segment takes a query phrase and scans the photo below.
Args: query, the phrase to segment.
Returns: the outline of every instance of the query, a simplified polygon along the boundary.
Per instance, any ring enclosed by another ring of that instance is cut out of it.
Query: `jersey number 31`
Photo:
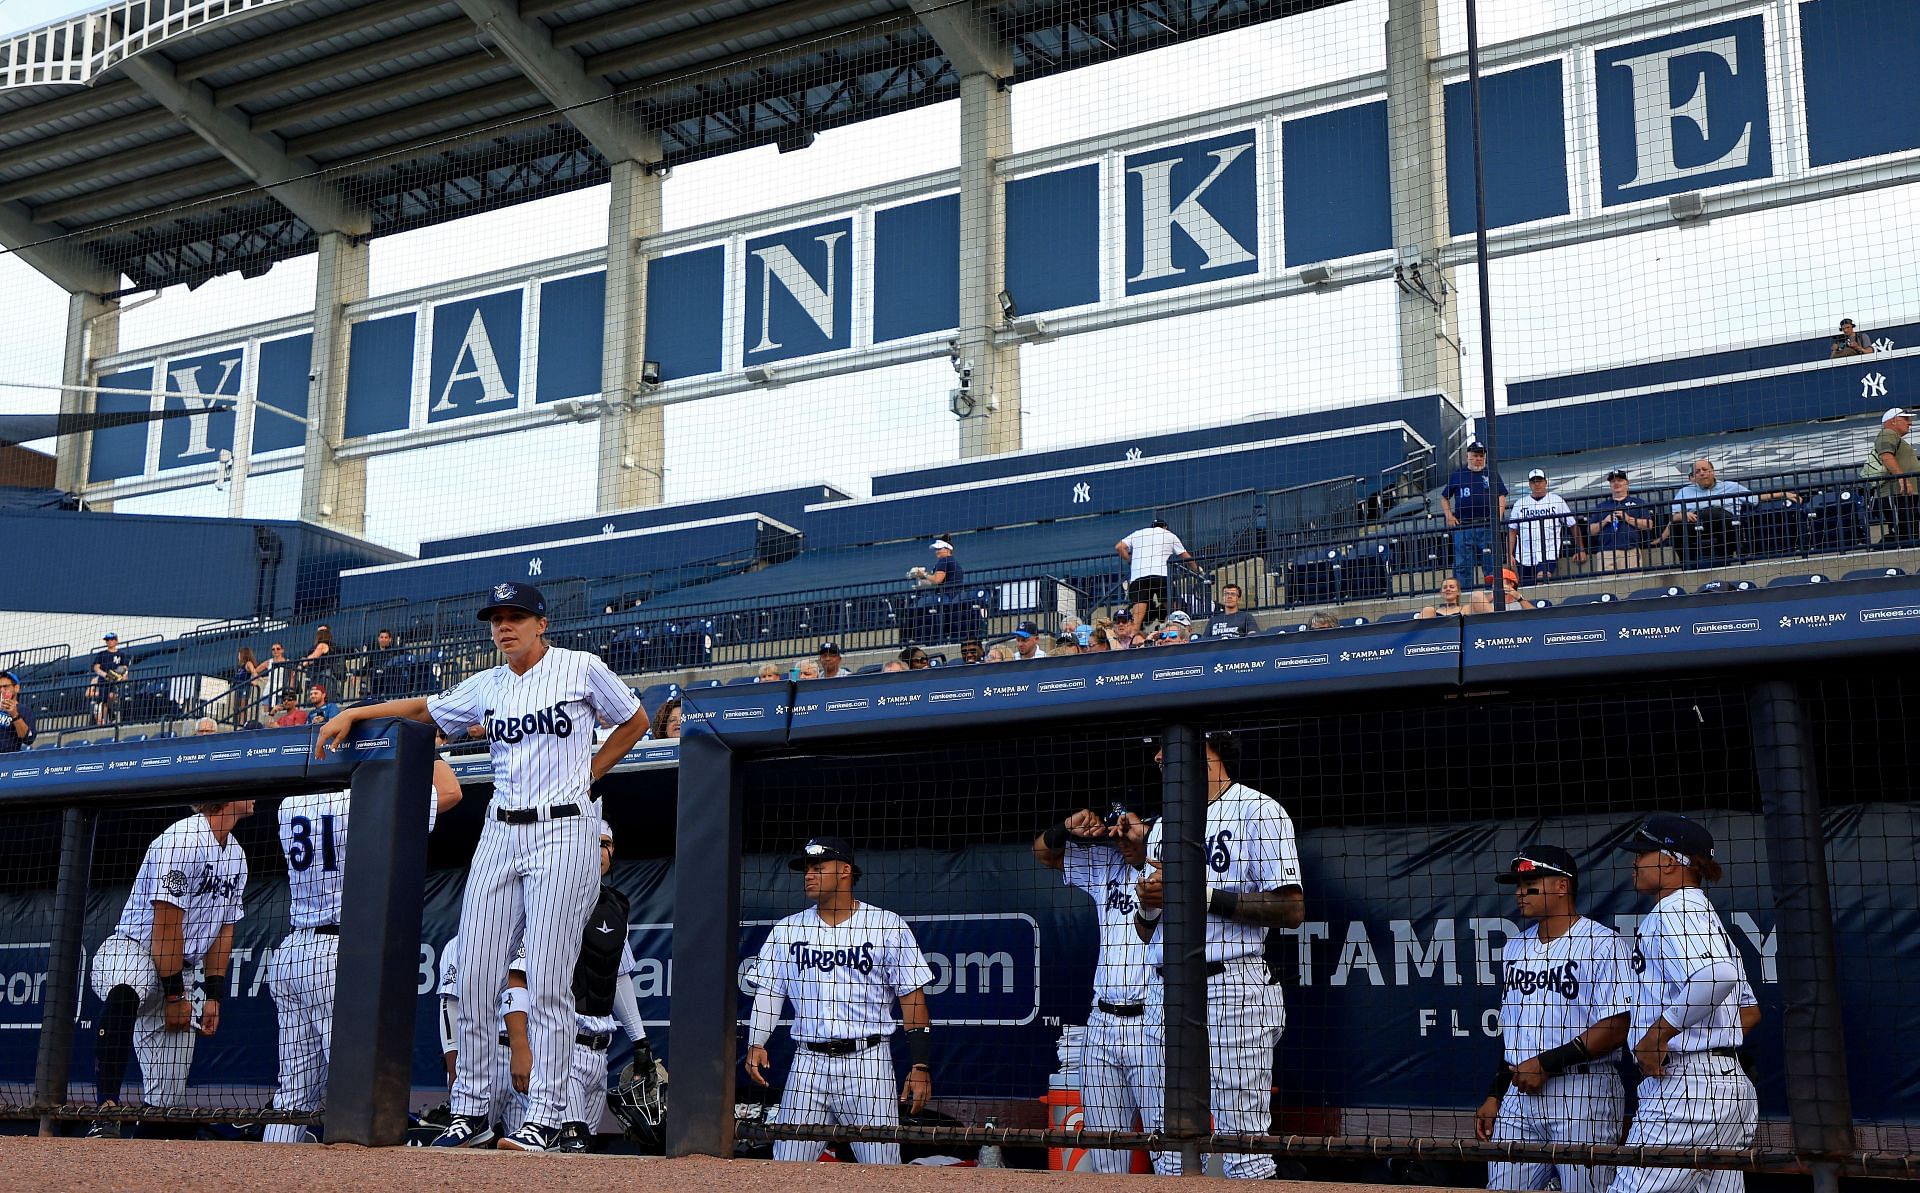
[[[294,870],[304,872],[312,866],[315,859],[314,830],[315,822],[304,816],[294,816],[289,821],[291,840],[287,850],[288,865]],[[330,814],[318,817],[319,835],[319,859],[323,871],[338,870],[334,836],[334,816]]]

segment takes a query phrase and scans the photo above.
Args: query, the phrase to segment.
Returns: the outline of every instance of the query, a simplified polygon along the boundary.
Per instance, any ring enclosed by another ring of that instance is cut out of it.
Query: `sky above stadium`
[[[1494,263],[1497,381],[1812,334],[1848,313],[1869,328],[1911,315],[1895,279],[1915,272],[1912,187],[1672,228]],[[1356,398],[1395,390],[1393,288],[1384,281],[1029,345],[1021,351],[1025,447],[1126,438],[1148,428],[1211,424],[1300,407],[1323,394]],[[872,473],[951,460],[957,442],[945,395],[954,380],[945,360],[673,406],[668,412],[669,501],[825,481],[862,494]],[[1382,70],[1387,0],[1353,0],[1328,9],[1024,84],[1013,90],[1015,153]],[[447,510],[459,508],[474,530],[592,513],[592,425],[561,424],[519,434],[374,459],[369,536],[402,549],[447,532]],[[662,188],[667,229],[690,227],[956,166],[959,105],[948,103],[822,133],[805,152],[779,155],[770,147],[679,167]],[[373,242],[372,291],[381,294],[604,246],[607,188],[600,187]],[[122,317],[123,351],[311,310],[314,258],[282,262],[262,279],[219,278],[190,293],[181,287]],[[56,394],[7,386],[58,381],[66,296],[30,268],[0,254],[0,291],[14,297],[0,317],[0,409],[21,413],[54,409]],[[1492,44],[1657,6],[1644,0],[1482,0],[1483,43]],[[473,501],[473,479],[535,468],[543,474],[538,511]],[[227,495],[203,488],[121,502],[127,512],[228,513]],[[297,510],[297,475],[255,478],[245,512],[283,518]],[[31,28],[84,9],[62,0],[0,0],[0,28]],[[1443,0],[1442,53],[1464,50],[1463,3]],[[1468,410],[1479,408],[1478,344],[1468,338],[1463,361]],[[1472,324],[1478,300],[1470,268],[1455,274],[1462,325]]]

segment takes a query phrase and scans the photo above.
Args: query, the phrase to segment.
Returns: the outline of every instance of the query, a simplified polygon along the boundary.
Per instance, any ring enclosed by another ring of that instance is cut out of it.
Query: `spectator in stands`
[[[1511,568],[1505,568],[1498,574],[1504,590],[1504,611],[1513,611],[1531,607],[1520,593],[1518,572]],[[1495,613],[1496,607],[1491,589],[1496,577],[1489,575],[1487,579],[1487,587],[1476,591],[1470,599],[1467,614]]]
[[[1450,576],[1442,581],[1439,600],[1434,604],[1426,606],[1415,615],[1416,619],[1426,619],[1438,617],[1463,615],[1470,611],[1468,604],[1463,602],[1461,585],[1456,578]]]
[[[899,660],[887,660],[882,667],[883,673],[902,672],[908,670],[907,665]]]
[[[923,648],[911,645],[902,650],[899,656],[899,661],[903,663],[908,670],[919,670],[931,668],[931,659]]]
[[[306,678],[309,683],[316,681],[325,682],[335,679],[338,660],[331,658],[334,649],[333,638],[329,625],[316,626],[314,645],[302,661]]]
[[[18,678],[13,671],[0,671],[0,753],[16,752],[31,744],[36,736],[34,725],[22,698]]]
[[[1116,650],[1132,649],[1142,645],[1139,639],[1139,625],[1138,618],[1132,607],[1122,607],[1114,611],[1107,632],[1110,648]]]
[[[1256,618],[1240,609],[1243,596],[1242,586],[1230,582],[1221,589],[1220,611],[1208,619],[1202,637],[1211,640],[1230,639],[1250,637],[1260,632]]]
[[[950,541],[945,537],[934,540],[930,547],[936,559],[932,565],[924,567],[917,566],[909,570],[908,577],[923,587],[937,587],[960,583],[963,577],[963,570],[954,555],[954,549]]]
[[[1050,652],[1050,657],[1059,657],[1073,655],[1080,653],[1080,645],[1076,634],[1069,632],[1064,632],[1056,636]]]
[[[1090,631],[1088,643],[1084,652],[1089,653],[1105,652],[1112,649],[1111,643],[1107,629],[1097,625]]]
[[[1186,644],[1192,640],[1194,632],[1190,615],[1183,611],[1177,610],[1169,614],[1165,624],[1159,633],[1159,640],[1162,645],[1173,645]]]
[[[1853,321],[1848,317],[1841,321],[1839,331],[1832,339],[1830,351],[1830,359],[1871,354],[1875,351],[1870,336],[1858,331]]]
[[[118,721],[118,685],[128,677],[130,662],[124,652],[120,651],[117,632],[109,632],[103,635],[103,647],[94,654],[90,670],[94,677],[90,684],[88,693],[93,705],[95,725],[107,725],[110,711]]]
[[[308,723],[307,713],[299,707],[298,699],[289,691],[282,696],[278,712],[272,722],[274,727],[288,727],[303,726]]]
[[[984,650],[982,642],[977,639],[970,639],[963,642],[960,647],[960,655],[963,665],[975,665],[984,661]]]
[[[1796,493],[1784,490],[1757,495],[1737,481],[1718,479],[1711,461],[1703,458],[1694,462],[1690,470],[1691,482],[1675,493],[1670,530],[1678,530],[1673,540],[1683,563],[1710,563],[1724,561],[1732,555],[1735,514],[1741,507],[1779,498],[1791,506],[1799,501]]]
[[[652,715],[651,722],[652,727],[647,736],[654,740],[672,740],[680,738],[682,714],[681,698],[675,695],[662,702]]]
[[[1495,512],[1502,523],[1506,519],[1508,490],[1501,478],[1487,471],[1487,448],[1476,440],[1465,448],[1466,465],[1454,470],[1440,495],[1446,524],[1452,531],[1453,570],[1463,589],[1473,586],[1483,567],[1493,565],[1493,543],[1489,519]]]
[[[250,716],[262,695],[263,679],[271,669],[271,664],[257,661],[252,647],[241,646],[237,649],[235,668],[231,677],[232,691],[230,720],[238,723]]]
[[[1523,583],[1542,583],[1554,579],[1564,529],[1571,531],[1575,548],[1574,561],[1579,564],[1586,561],[1584,529],[1562,497],[1550,491],[1545,470],[1534,468],[1528,474],[1529,492],[1513,502],[1507,522],[1509,526],[1507,548],[1508,564],[1517,567]]]
[[[1920,479],[1920,461],[1906,437],[1911,429],[1911,412],[1897,407],[1884,412],[1880,428],[1871,445],[1867,460],[1861,471],[1862,478],[1879,481],[1876,494],[1886,515],[1886,530],[1882,546],[1910,546],[1920,539]]]
[[[214,718],[202,716],[196,723],[194,735],[211,735],[221,732],[220,726]]]
[[[821,643],[817,653],[819,678],[840,678],[849,674],[842,664],[842,653],[838,642],[828,640]]]
[[[1129,566],[1128,597],[1132,604],[1132,617],[1137,624],[1144,625],[1148,619],[1163,617],[1167,609],[1168,576],[1170,560],[1178,559],[1191,563],[1192,557],[1178,536],[1171,532],[1163,518],[1155,518],[1149,526],[1133,532],[1115,544],[1115,552]]]
[[[1014,653],[1010,647],[1003,643],[997,644],[988,651],[983,662],[989,664],[1003,663],[1013,661]]]
[[[1084,633],[1091,627],[1086,627],[1074,613],[1068,613],[1062,617],[1061,626],[1059,633],[1075,637],[1076,643],[1082,642]]]
[[[308,692],[308,724],[323,724],[340,712],[340,706],[330,698],[329,692],[324,683],[316,682],[309,685]]]
[[[377,632],[376,641],[373,650],[379,652],[391,651],[397,647],[397,640],[391,629],[383,628]]]
[[[766,663],[761,666],[757,673],[755,682],[760,683],[782,681],[785,677],[782,671],[776,664]]]
[[[1031,620],[1023,620],[1017,626],[1014,634],[1013,645],[1016,659],[1021,661],[1047,657],[1047,651],[1040,649],[1039,637],[1040,633],[1038,624]]]
[[[816,680],[822,678],[819,662],[814,658],[801,659],[795,669],[794,679],[799,680]]]
[[[1605,572],[1638,570],[1642,565],[1644,535],[1655,527],[1654,514],[1641,499],[1630,494],[1628,473],[1616,467],[1608,473],[1609,496],[1596,504],[1587,528],[1597,555],[1598,569]]]
[[[1325,630],[1339,628],[1338,618],[1331,612],[1326,610],[1315,610],[1308,617],[1305,628],[1309,630]]]
[[[295,684],[294,676],[295,662],[287,657],[284,643],[275,642],[270,645],[270,657],[267,663],[269,679],[268,688],[269,698],[277,703],[284,694],[293,692]]]

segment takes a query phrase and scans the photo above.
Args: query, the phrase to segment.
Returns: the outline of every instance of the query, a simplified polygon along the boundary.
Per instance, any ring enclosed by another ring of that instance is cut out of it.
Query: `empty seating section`
[[[421,560],[536,545],[641,529],[675,526],[752,513],[792,526],[800,526],[806,507],[846,499],[849,495],[828,484],[816,485],[709,500],[663,505],[552,524],[529,526],[424,542],[420,546]]]

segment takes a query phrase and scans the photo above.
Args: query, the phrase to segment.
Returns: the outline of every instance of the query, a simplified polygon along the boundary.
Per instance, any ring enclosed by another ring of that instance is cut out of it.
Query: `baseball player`
[[[1521,849],[1494,881],[1514,886],[1518,913],[1533,924],[1505,944],[1502,961],[1503,983],[1499,1017],[1504,1052],[1487,1097],[1476,1114],[1476,1133],[1481,1140],[1612,1144],[1621,1138],[1625,1094],[1613,1060],[1626,1037],[1632,976],[1627,947],[1615,931],[1577,913],[1578,866],[1570,852],[1554,845],[1534,845]],[[1488,1188],[1496,1190],[1541,1190],[1556,1173],[1562,1193],[1601,1193],[1613,1179],[1612,1167],[1537,1163],[1490,1163]]]
[[[95,1050],[97,1096],[102,1108],[118,1105],[130,1053],[139,1059],[144,1105],[165,1108],[181,1104],[197,1035],[215,1035],[227,992],[234,924],[242,918],[248,866],[244,851],[232,835],[234,827],[254,810],[251,799],[196,803],[194,814],[171,825],[150,843],[114,932],[100,945],[92,961],[91,986],[104,1005]],[[187,970],[200,964],[204,996],[196,1023]],[[118,1122],[98,1120],[91,1125],[87,1138],[118,1138]]]
[[[279,838],[288,866],[290,932],[274,951],[267,982],[275,1007],[278,1031],[278,1086],[271,1106],[280,1110],[317,1110],[322,1103],[329,1066],[336,968],[351,796],[351,789],[294,796],[283,801],[278,812]],[[439,816],[459,802],[462,792],[449,765],[437,757],[433,765],[432,799],[428,802],[429,832]],[[263,1139],[269,1143],[296,1143],[311,1140],[306,1127],[276,1122],[265,1127]]]
[[[756,1084],[766,1087],[767,1045],[786,1000],[796,1009],[790,1031],[797,1047],[777,1112],[779,1122],[853,1126],[898,1124],[900,1103],[917,1114],[930,1100],[930,1020],[924,988],[933,975],[911,931],[898,915],[856,900],[853,888],[861,874],[849,845],[836,837],[815,837],[788,863],[804,875],[804,890],[815,906],[778,922],[759,953],[755,974],[757,986],[744,1068]],[[891,1006],[898,1000],[912,1067],[896,1096],[892,1055],[887,1042],[895,1029]],[[857,1161],[870,1164],[900,1164],[898,1144],[853,1143]],[[774,1143],[774,1159],[798,1161],[817,1158],[821,1147],[814,1141],[781,1140]]]
[[[1639,921],[1631,962],[1634,973],[1629,1041],[1643,1077],[1638,1089],[1638,1107],[1626,1139],[1627,1146],[1750,1147],[1757,1122],[1756,1092],[1738,1057],[1746,1030],[1759,1021],[1758,1008],[1743,1012],[1747,985],[1742,961],[1703,887],[1723,877],[1709,830],[1680,815],[1654,814],[1633,829],[1620,846],[1635,855],[1632,874],[1635,891],[1655,899],[1653,910]],[[1613,1193],[1732,1193],[1745,1187],[1739,1171],[1620,1167],[1612,1184]]]
[[[1209,799],[1203,845],[1209,874],[1205,949],[1212,1113],[1219,1134],[1265,1134],[1271,1129],[1272,1054],[1286,1023],[1282,995],[1263,957],[1268,927],[1296,928],[1304,919],[1305,907],[1297,845],[1291,819],[1275,800],[1237,781],[1238,741],[1228,733],[1210,733],[1204,741]],[[1140,907],[1135,930],[1149,945],[1150,963],[1160,968],[1164,951],[1160,922],[1163,906],[1163,821],[1155,824],[1146,843],[1148,872],[1137,885]],[[1241,1179],[1270,1179],[1276,1167],[1272,1156],[1229,1154],[1223,1163],[1227,1177]],[[1164,1041],[1164,983],[1150,985],[1149,1026]],[[1156,1171],[1177,1175],[1182,1162],[1177,1151],[1155,1154]],[[1158,1114],[1148,1130],[1160,1130]]]
[[[631,975],[637,966],[629,945],[629,903],[623,892],[603,882],[597,902],[583,927],[580,955],[573,974],[572,988],[576,1007],[575,1037],[572,1045],[565,1119],[556,1150],[575,1153],[588,1151],[592,1124],[597,1121],[607,1098],[608,1054],[616,1028],[624,1030],[634,1044],[634,1071],[643,1075],[659,1072],[641,1017]],[[603,820],[600,825],[600,875],[609,873],[615,852],[612,827]],[[509,975],[509,987],[525,979],[521,973]]]
[[[1137,1114],[1142,1123],[1156,1121],[1164,1106],[1163,1050],[1146,1025],[1146,1004],[1154,976],[1147,959],[1147,947],[1133,928],[1138,906],[1134,887],[1145,870],[1147,826],[1132,812],[1119,812],[1109,821],[1084,808],[1043,832],[1034,842],[1033,852],[1039,863],[1062,872],[1064,883],[1086,892],[1094,900],[1100,923],[1100,952],[1094,976],[1094,1002],[1087,1017],[1080,1058],[1082,1121],[1089,1131],[1131,1130]],[[1091,1149],[1088,1154],[1095,1172],[1126,1173],[1130,1155],[1122,1149]]]
[[[524,1123],[532,1062],[526,1029],[529,998],[524,980],[516,988],[504,982],[493,1000],[495,1035],[484,1046],[475,1063],[485,1067],[490,1076],[489,1101],[482,1114],[498,1135],[510,1135]],[[461,1053],[458,1026],[461,1002],[460,937],[456,935],[442,948],[438,987],[440,1040],[450,1088],[456,1082]],[[524,955],[518,952],[510,965],[523,975]]]
[[[496,586],[479,614],[506,662],[438,695],[349,708],[329,720],[316,736],[316,755],[341,746],[357,721],[397,716],[434,723],[451,738],[482,724],[490,745],[495,793],[467,877],[460,919],[465,982],[489,989],[504,981],[515,945],[526,944],[532,1068],[526,1121],[497,1144],[507,1150],[551,1151],[564,1116],[574,1011],[570,981],[580,948],[579,930],[597,899],[599,806],[591,786],[627,753],[649,726],[646,713],[630,689],[595,655],[547,644],[546,602],[534,587],[507,581]],[[451,1120],[435,1146],[482,1147],[496,1138],[484,1114],[492,1097],[492,1077],[482,1059],[497,1031],[485,1008],[468,998],[460,1002],[458,1068],[451,1100]],[[596,719],[616,727],[594,748]]]

